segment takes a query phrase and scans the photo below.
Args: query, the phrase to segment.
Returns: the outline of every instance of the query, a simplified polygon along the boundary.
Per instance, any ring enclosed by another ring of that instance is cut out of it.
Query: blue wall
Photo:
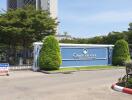
[[[87,47],[83,48],[84,47],[61,47],[62,63],[61,67],[66,67],[81,66],[87,66],[102,65],[107,65],[111,64],[111,58],[112,53],[111,48],[110,50],[108,46],[108,48],[106,47],[90,47],[92,48]]]

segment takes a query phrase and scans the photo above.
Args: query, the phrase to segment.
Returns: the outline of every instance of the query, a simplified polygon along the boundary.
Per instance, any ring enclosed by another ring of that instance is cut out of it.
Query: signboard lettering
[[[81,54],[75,53],[73,53],[73,58],[79,60],[96,60],[96,54],[89,54],[87,49],[83,49],[82,53]]]

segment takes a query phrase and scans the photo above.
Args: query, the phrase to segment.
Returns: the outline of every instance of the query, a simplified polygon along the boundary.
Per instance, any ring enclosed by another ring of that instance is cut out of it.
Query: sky
[[[86,38],[103,35],[107,35],[109,32],[116,31],[127,31],[129,23],[132,22],[132,0],[58,0],[58,18],[60,23],[59,24],[59,33],[68,32],[70,36],[77,37]],[[0,9],[6,9],[6,0],[0,0]]]

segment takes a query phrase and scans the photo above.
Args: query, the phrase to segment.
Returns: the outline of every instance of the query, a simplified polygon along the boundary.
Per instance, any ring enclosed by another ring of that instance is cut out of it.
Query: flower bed
[[[119,78],[118,81],[118,83],[112,85],[112,89],[113,89],[117,91],[125,93],[132,94],[132,62],[127,62],[125,63],[126,67],[126,74],[123,78]]]
[[[124,85],[122,84],[116,83],[118,84],[114,84],[110,87],[113,89],[117,91],[129,94],[132,94],[132,89],[131,88],[127,88],[120,85]]]
[[[122,77],[124,78],[120,78],[118,83],[117,84],[117,85],[128,88],[132,89],[132,77],[128,78],[127,80],[126,77]]]

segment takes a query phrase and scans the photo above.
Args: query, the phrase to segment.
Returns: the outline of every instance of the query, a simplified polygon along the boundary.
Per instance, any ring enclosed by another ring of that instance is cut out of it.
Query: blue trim
[[[84,61],[97,60],[107,60],[107,58],[97,58],[95,59],[62,59],[62,61]]]
[[[9,63],[0,63],[0,67],[9,67]]]

